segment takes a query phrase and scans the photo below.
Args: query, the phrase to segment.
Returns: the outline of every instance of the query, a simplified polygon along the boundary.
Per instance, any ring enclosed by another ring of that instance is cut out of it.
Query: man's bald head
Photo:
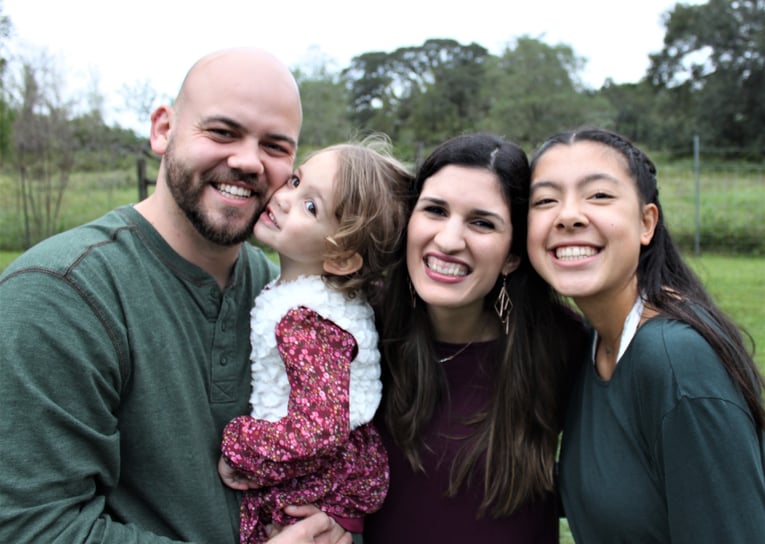
[[[285,98],[291,96],[295,98],[297,107],[301,108],[297,83],[287,66],[275,56],[264,49],[253,47],[235,47],[212,52],[199,59],[186,74],[173,106],[176,111],[183,107],[183,102],[193,96],[198,86],[209,86],[215,83],[222,85],[239,76],[243,85],[248,81],[257,85],[266,85]],[[300,112],[302,122],[302,109]]]

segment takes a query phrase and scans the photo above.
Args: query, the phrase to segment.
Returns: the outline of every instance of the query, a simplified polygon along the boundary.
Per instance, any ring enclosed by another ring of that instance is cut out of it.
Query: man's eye
[[[314,202],[309,200],[305,202],[305,208],[308,212],[314,216],[318,215],[317,214],[317,208]]]
[[[207,130],[214,135],[220,138],[229,139],[234,137],[235,135],[233,131],[226,128],[215,127]]]

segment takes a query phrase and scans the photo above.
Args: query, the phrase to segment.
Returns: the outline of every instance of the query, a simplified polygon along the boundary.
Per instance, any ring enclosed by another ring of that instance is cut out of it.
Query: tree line
[[[477,43],[464,44],[452,39],[430,39],[419,45],[402,47],[390,52],[367,52],[352,58],[350,65],[334,71],[321,56],[293,69],[301,89],[305,117],[300,146],[309,148],[323,146],[376,130],[388,134],[402,159],[414,162],[434,145],[458,133],[480,130],[498,132],[531,150],[552,133],[583,125],[596,125],[617,130],[646,148],[678,155],[691,155],[693,135],[701,135],[705,149],[716,149],[731,157],[761,160],[765,153],[765,0],[710,0],[703,4],[677,4],[664,15],[665,36],[662,50],[650,56],[648,70],[640,82],[620,84],[607,80],[600,89],[590,89],[579,79],[585,62],[568,44],[551,45],[528,35],[517,38],[496,55]],[[0,0],[0,157],[3,169],[18,180],[19,203],[25,218],[44,234],[54,230],[61,199],[72,171],[105,170],[133,165],[136,154],[146,150],[146,142],[133,131],[104,123],[103,99],[95,85],[79,102],[64,97],[62,77],[52,59],[44,56],[22,62],[11,79],[2,46],[10,38],[12,23],[3,13]],[[149,107],[156,95],[147,81],[125,88],[125,101],[148,122]]]
[[[560,130],[590,123],[620,131],[647,148],[690,155],[693,136],[701,134],[706,147],[727,150],[727,155],[760,158],[765,154],[765,0],[709,0],[706,4],[688,5],[678,3],[664,15],[665,35],[662,51],[649,56],[650,66],[639,83],[618,84],[607,80],[600,89],[588,89],[579,79],[585,61],[567,44],[551,45],[529,36],[519,37],[496,56],[478,43],[463,44],[451,39],[431,39],[418,46],[401,47],[392,52],[368,52],[352,58],[351,65],[333,73],[320,57],[312,65],[296,70],[306,111],[302,140],[312,145],[323,145],[343,139],[355,131],[376,130],[387,133],[403,152],[431,146],[461,131],[492,130],[532,148],[549,135]],[[618,49],[619,44],[603,44]]]
[[[662,50],[649,56],[649,69],[638,83],[617,84],[607,79],[599,90],[586,87],[580,78],[585,62],[568,44],[551,45],[530,36],[517,37],[497,56],[478,43],[463,44],[451,39],[430,39],[419,45],[402,47],[391,52],[367,52],[353,58],[349,66],[333,71],[321,56],[293,69],[301,88],[305,117],[300,143],[310,147],[328,145],[365,131],[384,131],[404,154],[413,153],[461,132],[489,129],[532,148],[552,132],[592,123],[622,132],[647,148],[682,154],[690,153],[693,135],[701,134],[706,147],[741,151],[759,157],[765,149],[765,0],[710,0],[703,4],[677,4],[664,14],[665,37]],[[104,126],[103,99],[95,89],[86,99],[87,111],[76,111],[61,96],[61,85],[48,58],[24,63],[15,89],[9,89],[5,72],[7,61],[0,58],[0,150],[4,158],[31,150],[30,126],[63,123],[76,136],[65,140],[91,156],[79,166],[97,167],[119,147],[141,144],[124,129]],[[148,118],[148,104],[156,95],[147,84],[126,90],[136,112]],[[11,23],[7,16],[0,16],[0,44],[9,38]],[[602,44],[617,49],[620,44]],[[102,159],[92,157],[97,150]]]

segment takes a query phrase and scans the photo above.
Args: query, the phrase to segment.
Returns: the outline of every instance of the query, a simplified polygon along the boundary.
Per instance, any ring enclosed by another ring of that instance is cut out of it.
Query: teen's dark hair
[[[586,141],[598,143],[610,148],[622,156],[626,162],[629,173],[634,180],[642,204],[653,203],[658,207],[659,215],[653,238],[649,244],[641,247],[637,272],[638,288],[647,305],[666,317],[686,323],[702,335],[715,351],[729,375],[740,389],[747,403],[757,428],[765,431],[765,411],[763,407],[762,392],[765,383],[753,359],[754,345],[752,338],[747,334],[751,350],[747,349],[742,334],[746,334],[714,302],[701,281],[683,259],[666,226],[658,195],[657,169],[648,156],[624,136],[607,130],[596,128],[587,128],[579,130],[561,133],[549,139],[537,150],[531,164],[532,169],[541,156],[552,147]]]
[[[579,316],[568,307],[531,267],[526,252],[528,197],[530,172],[527,157],[520,147],[494,134],[480,133],[459,136],[440,144],[419,167],[409,198],[408,208],[410,216],[424,183],[447,164],[485,169],[495,174],[510,212],[513,232],[510,252],[520,258],[520,266],[508,276],[507,287],[513,305],[508,336],[500,335],[497,349],[489,366],[493,372],[494,390],[483,411],[469,416],[474,432],[466,441],[451,468],[449,494],[454,495],[460,487],[478,480],[484,492],[479,515],[500,516],[509,515],[525,503],[552,491],[554,467],[566,390],[574,364],[584,359],[580,354],[586,336]],[[423,301],[417,297],[414,309],[406,265],[404,232],[399,261],[388,279],[387,292],[381,311],[381,328],[384,390],[382,408],[385,424],[415,470],[423,470],[421,453],[430,446],[421,439],[437,405],[450,402],[444,372],[436,360],[433,331]],[[492,308],[501,286],[501,276],[485,300],[486,308]]]

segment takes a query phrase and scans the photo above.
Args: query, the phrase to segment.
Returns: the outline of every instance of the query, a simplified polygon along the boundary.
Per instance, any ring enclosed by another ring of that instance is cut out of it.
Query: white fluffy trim
[[[371,421],[381,399],[380,358],[378,347],[378,335],[375,327],[373,310],[360,296],[350,300],[324,283],[320,276],[309,276],[278,285],[271,284],[256,298],[251,314],[251,350],[252,391],[250,402],[253,417],[274,421],[286,416],[290,389],[285,368],[276,346],[275,330],[278,323],[290,309],[303,306],[311,309],[353,335],[358,345],[358,355],[351,363],[350,380],[350,425],[352,429]]]

